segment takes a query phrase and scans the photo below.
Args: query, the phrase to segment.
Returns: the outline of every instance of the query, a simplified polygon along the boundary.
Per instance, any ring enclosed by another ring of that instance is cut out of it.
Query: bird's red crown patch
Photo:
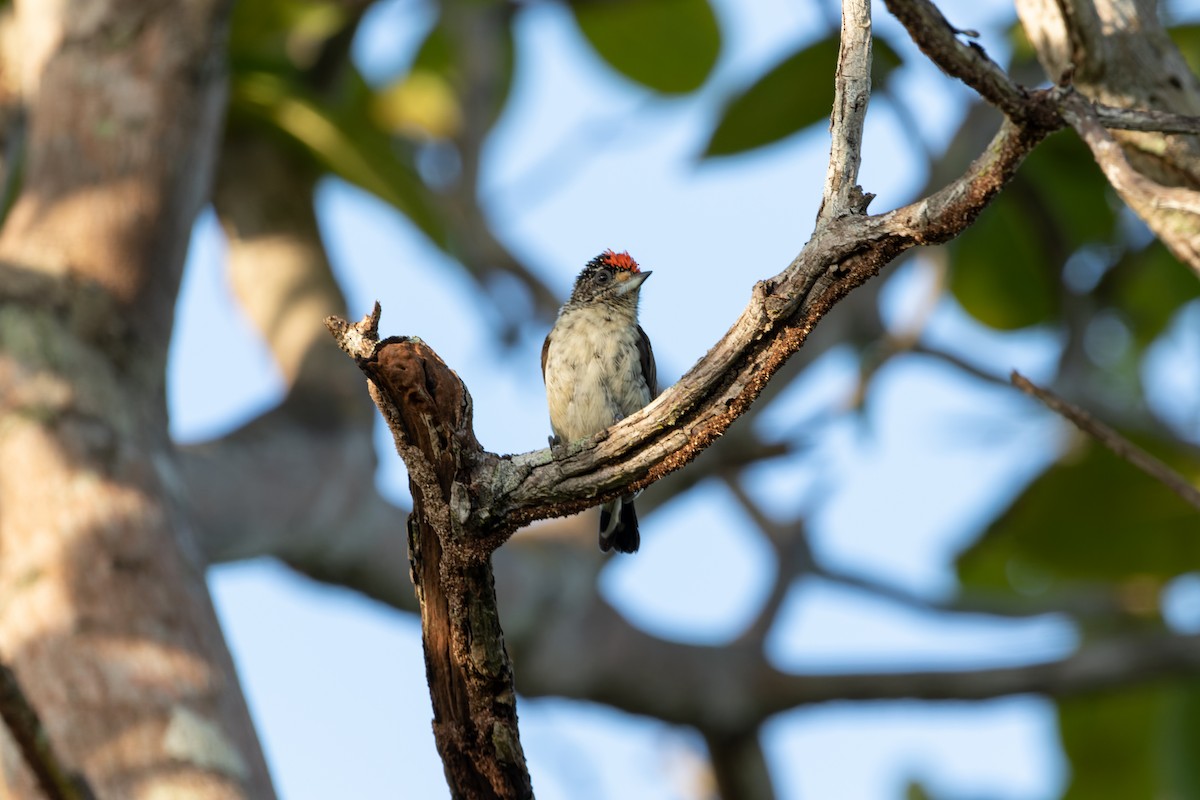
[[[633,273],[640,273],[640,268],[636,261],[625,251],[619,253],[609,249],[604,251],[597,260],[602,263],[617,269],[626,270]]]

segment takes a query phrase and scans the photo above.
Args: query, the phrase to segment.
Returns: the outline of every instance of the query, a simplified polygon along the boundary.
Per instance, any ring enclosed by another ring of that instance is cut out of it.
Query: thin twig
[[[843,0],[840,46],[835,81],[835,98],[831,115],[831,149],[822,203],[818,213],[818,224],[851,213],[864,213],[871,196],[863,195],[857,181],[861,160],[861,147],[864,123],[871,90],[872,39],[870,0]]]
[[[978,700],[1021,694],[1037,693],[1050,697],[1068,697],[1147,682],[1156,678],[1193,675],[1200,666],[1200,636],[1136,633],[1114,636],[1086,644],[1065,658],[1019,666],[952,671],[944,670],[787,676],[777,698],[771,697],[772,709],[783,710],[806,704],[842,700],[919,699],[924,700]]]
[[[980,380],[988,383],[1007,386],[1008,382],[1001,376],[971,363],[967,360],[951,352],[918,342],[909,349],[912,354],[927,356],[939,360],[960,370]]]
[[[21,688],[13,671],[0,663],[0,714],[35,776],[40,787],[50,800],[90,800],[95,797],[90,788],[82,777],[68,770],[55,752],[37,713]]]
[[[1153,110],[1123,108],[1094,103],[1095,116],[1104,127],[1114,129],[1153,132],[1188,134],[1200,134],[1200,117]]]
[[[1088,413],[1066,401],[1050,391],[1039,387],[1014,370],[1010,378],[1014,386],[1039,400],[1050,409],[1071,421],[1074,425],[1106,446],[1116,454],[1165,486],[1186,502],[1200,511],[1200,490],[1164,463],[1140,448],[1103,423],[1091,417]]]
[[[824,566],[817,561],[811,571],[811,576],[889,602],[919,611],[955,615],[981,615],[1018,619],[1064,614],[1078,620],[1110,619],[1127,611],[1118,592],[1101,586],[1079,587],[1058,592],[1050,596],[1030,598],[999,591],[993,592],[965,591],[946,599],[932,597],[864,575]]]
[[[1039,127],[1051,127],[1051,121],[1045,117],[1043,106],[1033,101],[1033,96],[1020,86],[973,41],[965,42],[959,37],[969,34],[950,24],[935,5],[927,0],[884,0],[888,9],[906,29],[913,40],[926,55],[946,73],[961,80],[1014,121],[1023,122],[1036,120]]]
[[[736,475],[728,475],[725,482],[739,504],[756,525],[775,551],[777,561],[775,578],[771,588],[756,617],[740,636],[740,642],[762,647],[787,599],[795,580],[813,571],[813,559],[805,527],[803,513],[790,523],[780,523],[768,517],[757,502],[751,498]]]

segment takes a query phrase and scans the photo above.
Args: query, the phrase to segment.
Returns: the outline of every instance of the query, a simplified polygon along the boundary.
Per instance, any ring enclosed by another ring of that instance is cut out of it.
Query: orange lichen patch
[[[625,251],[619,253],[609,249],[600,255],[599,260],[603,263],[614,268],[636,273],[640,272],[639,264]]]

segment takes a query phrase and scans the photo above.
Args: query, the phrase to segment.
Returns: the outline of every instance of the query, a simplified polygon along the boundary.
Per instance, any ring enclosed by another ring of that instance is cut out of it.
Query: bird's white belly
[[[568,317],[559,320],[551,338],[545,371],[551,423],[555,433],[564,443],[595,434],[646,405],[651,398],[641,371],[636,328],[626,324],[607,321],[595,324]]]

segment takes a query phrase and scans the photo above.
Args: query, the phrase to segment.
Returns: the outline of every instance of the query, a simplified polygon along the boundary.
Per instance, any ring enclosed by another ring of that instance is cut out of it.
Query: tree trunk
[[[17,80],[28,124],[23,188],[0,234],[0,656],[13,665],[65,761],[84,774],[99,797],[271,797],[269,777],[204,582],[204,572],[176,500],[164,394],[165,360],[176,294],[193,219],[207,192],[225,92],[224,43],[229,3],[216,0],[116,0],[105,4],[17,0],[13,13],[21,47],[7,53],[10,82]],[[4,796],[39,798],[26,771],[11,757],[5,760]]]

